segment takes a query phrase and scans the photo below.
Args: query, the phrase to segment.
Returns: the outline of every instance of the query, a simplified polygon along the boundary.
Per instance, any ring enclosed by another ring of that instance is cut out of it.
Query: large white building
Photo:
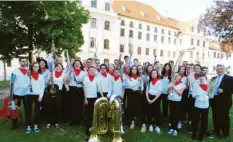
[[[85,41],[81,48],[81,52],[76,54],[83,60],[94,57],[95,52],[97,53],[97,57],[103,62],[104,61],[112,62],[116,59],[118,59],[120,54],[122,54],[122,60],[124,55],[129,55],[131,51],[133,54],[133,58],[137,58],[141,63],[148,61],[153,62],[155,54],[162,65],[170,60],[172,60],[176,62],[182,50],[195,48],[189,52],[186,52],[183,57],[183,61],[185,60],[192,63],[196,63],[198,61],[209,68],[209,72],[214,75],[217,62],[225,65],[230,73],[233,74],[233,68],[230,66],[233,60],[230,55],[227,56],[220,48],[219,44],[210,42],[208,38],[203,31],[199,31],[197,28],[198,21],[196,20],[182,22],[163,16],[151,6],[134,1],[124,1],[102,0],[79,0],[79,3],[84,7],[90,11],[91,18],[87,24],[83,25],[82,32]],[[18,60],[15,59],[8,63],[7,74],[8,74],[18,65]],[[0,76],[3,76],[3,65],[0,61]]]

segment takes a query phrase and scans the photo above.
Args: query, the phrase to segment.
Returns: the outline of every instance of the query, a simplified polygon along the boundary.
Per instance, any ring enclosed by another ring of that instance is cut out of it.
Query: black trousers
[[[171,129],[176,130],[177,130],[177,126],[180,119],[181,111],[181,102],[175,101],[169,101],[170,116],[171,128]]]
[[[124,111],[125,109],[124,116],[124,120],[123,120],[125,123],[126,124],[128,120],[128,102],[127,104],[128,96],[129,92],[130,94],[130,89],[125,89],[125,91],[123,99]]]
[[[71,91],[67,92],[65,88],[65,87],[64,85],[62,91],[62,95],[61,110],[61,117],[63,121],[63,122],[67,122],[68,121],[70,117],[69,118],[70,110],[70,97]],[[71,85],[70,88],[72,88]]]
[[[39,125],[40,121],[40,104],[42,104],[38,101],[39,95],[32,95],[28,94],[26,97],[26,122],[27,126],[32,126],[31,116],[32,114],[33,102],[35,106],[34,105],[35,115],[34,120],[35,118],[34,123],[35,125]]]
[[[192,124],[193,117],[193,113],[195,100],[192,96],[193,95],[190,95],[187,100],[187,102],[186,106],[185,106],[188,112],[188,120],[191,121]]]
[[[181,110],[182,112],[180,120],[182,121],[183,120],[191,120],[191,116],[188,116],[191,114],[188,113],[190,108],[190,104],[188,100],[189,89],[185,89],[182,95],[181,106]]]
[[[220,136],[222,130],[223,136],[224,137],[229,137],[230,135],[230,116],[229,118],[230,111],[230,107],[227,107],[219,105],[218,100],[217,101],[218,97],[219,96],[215,96],[214,100],[213,101],[213,106],[212,108],[214,113],[213,117],[215,117],[214,126],[214,130],[216,134]]]
[[[21,96],[13,95],[13,100],[17,99],[18,101],[18,105],[20,108],[21,104],[21,100],[23,102],[24,108],[24,112],[26,112],[25,108],[26,110],[26,105],[25,100],[26,102],[26,96]],[[13,120],[12,121],[12,127],[16,127],[18,118]]]
[[[89,130],[92,126],[93,117],[94,109],[94,104],[97,99],[98,98],[88,98],[87,97],[88,103],[85,108],[86,114],[86,135],[90,135],[90,131]]]
[[[163,118],[167,118],[168,114],[168,98],[167,100],[168,94],[162,94],[160,97],[162,101],[163,117]]]
[[[101,92],[97,92],[97,97],[100,98],[102,97],[100,93]],[[103,92],[103,96],[106,97],[107,97],[108,92]]]
[[[142,118],[141,116],[141,122],[143,123],[147,123],[148,119],[148,112],[149,114],[148,105],[150,104],[148,104],[145,92],[143,92],[142,96],[141,94],[142,110],[143,110],[141,114]]]
[[[208,108],[206,109],[202,109],[194,107],[193,112],[192,130],[194,136],[196,136],[198,128],[199,122],[201,122],[201,127],[199,137],[199,139],[203,139],[204,138],[204,134],[207,129],[208,125],[208,114],[209,110]]]
[[[150,105],[147,101],[147,110],[148,110],[147,112],[148,124],[153,125],[160,126],[161,122],[161,106],[160,108],[161,101],[161,97],[159,97],[156,101],[151,104]],[[149,95],[149,99],[151,100],[155,98],[157,96],[151,95]]]
[[[132,121],[136,119],[141,119],[142,117],[141,113],[142,111],[142,107],[141,94],[142,96],[141,92],[137,91],[130,90],[130,92],[129,92],[127,101],[128,105],[128,115],[129,121]]]
[[[84,93],[83,88],[71,87],[70,88],[70,124],[80,124],[81,120],[82,122],[83,117],[84,101]]]

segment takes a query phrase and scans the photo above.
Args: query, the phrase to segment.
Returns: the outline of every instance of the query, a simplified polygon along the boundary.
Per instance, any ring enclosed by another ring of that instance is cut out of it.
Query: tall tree
[[[35,1],[29,1],[25,2],[21,1],[16,2],[2,1],[0,4],[1,22],[4,23],[0,25],[0,39],[1,43],[0,48],[0,53],[3,57],[7,57],[12,58],[16,57],[20,54],[31,51],[35,48],[36,49],[40,49],[48,51],[51,49],[52,38],[54,38],[55,45],[58,50],[68,49],[69,53],[74,54],[79,51],[79,48],[84,42],[81,29],[82,25],[88,22],[89,18],[89,12],[79,5],[74,1],[41,1],[43,2]]]
[[[233,49],[233,1],[215,1],[214,5],[206,10],[205,14],[200,17],[199,24],[199,28],[205,29],[207,30],[209,35],[217,37],[223,44],[222,45],[222,49],[226,52],[231,52]]]

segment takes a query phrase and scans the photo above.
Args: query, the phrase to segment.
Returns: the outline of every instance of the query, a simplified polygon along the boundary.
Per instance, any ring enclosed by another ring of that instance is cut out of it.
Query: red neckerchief
[[[208,87],[208,85],[206,84],[200,84],[199,86],[205,91],[207,91]]]
[[[136,74],[132,74],[132,78],[136,80],[138,77],[138,75]]]
[[[88,75],[90,81],[92,82],[93,81],[95,76],[93,75]]]
[[[197,73],[194,73],[194,77],[196,81],[198,77],[197,74]]]
[[[26,75],[27,73],[27,69],[23,68],[19,68],[19,70],[20,70],[22,74]]]
[[[100,72],[100,68],[97,68],[97,71]]]
[[[107,76],[107,72],[103,72],[105,73],[101,73],[106,79]]]
[[[39,73],[37,72],[32,72],[31,75],[34,80],[38,80],[39,76]]]
[[[123,80],[121,76],[114,76],[114,80],[117,81],[120,77],[122,82],[123,82]]]
[[[114,72],[112,71],[107,72],[113,77],[114,77]]]
[[[180,81],[176,81],[175,84],[175,86],[177,86],[182,83]]]
[[[169,73],[167,70],[164,75],[166,77],[168,77]]]
[[[152,81],[152,85],[155,85],[159,79],[157,78],[153,78]]]
[[[74,67],[74,72],[77,77],[80,73],[81,71],[81,69],[75,69]]]
[[[41,67],[42,72],[44,73],[46,71],[46,67]]]
[[[62,75],[62,71],[58,72],[59,71],[55,71],[55,77],[58,78]]]

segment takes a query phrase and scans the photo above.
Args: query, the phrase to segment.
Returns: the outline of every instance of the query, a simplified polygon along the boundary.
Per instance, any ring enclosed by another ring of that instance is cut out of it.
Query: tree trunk
[[[3,60],[4,66],[4,81],[6,81],[7,72],[6,71],[6,60]]]

